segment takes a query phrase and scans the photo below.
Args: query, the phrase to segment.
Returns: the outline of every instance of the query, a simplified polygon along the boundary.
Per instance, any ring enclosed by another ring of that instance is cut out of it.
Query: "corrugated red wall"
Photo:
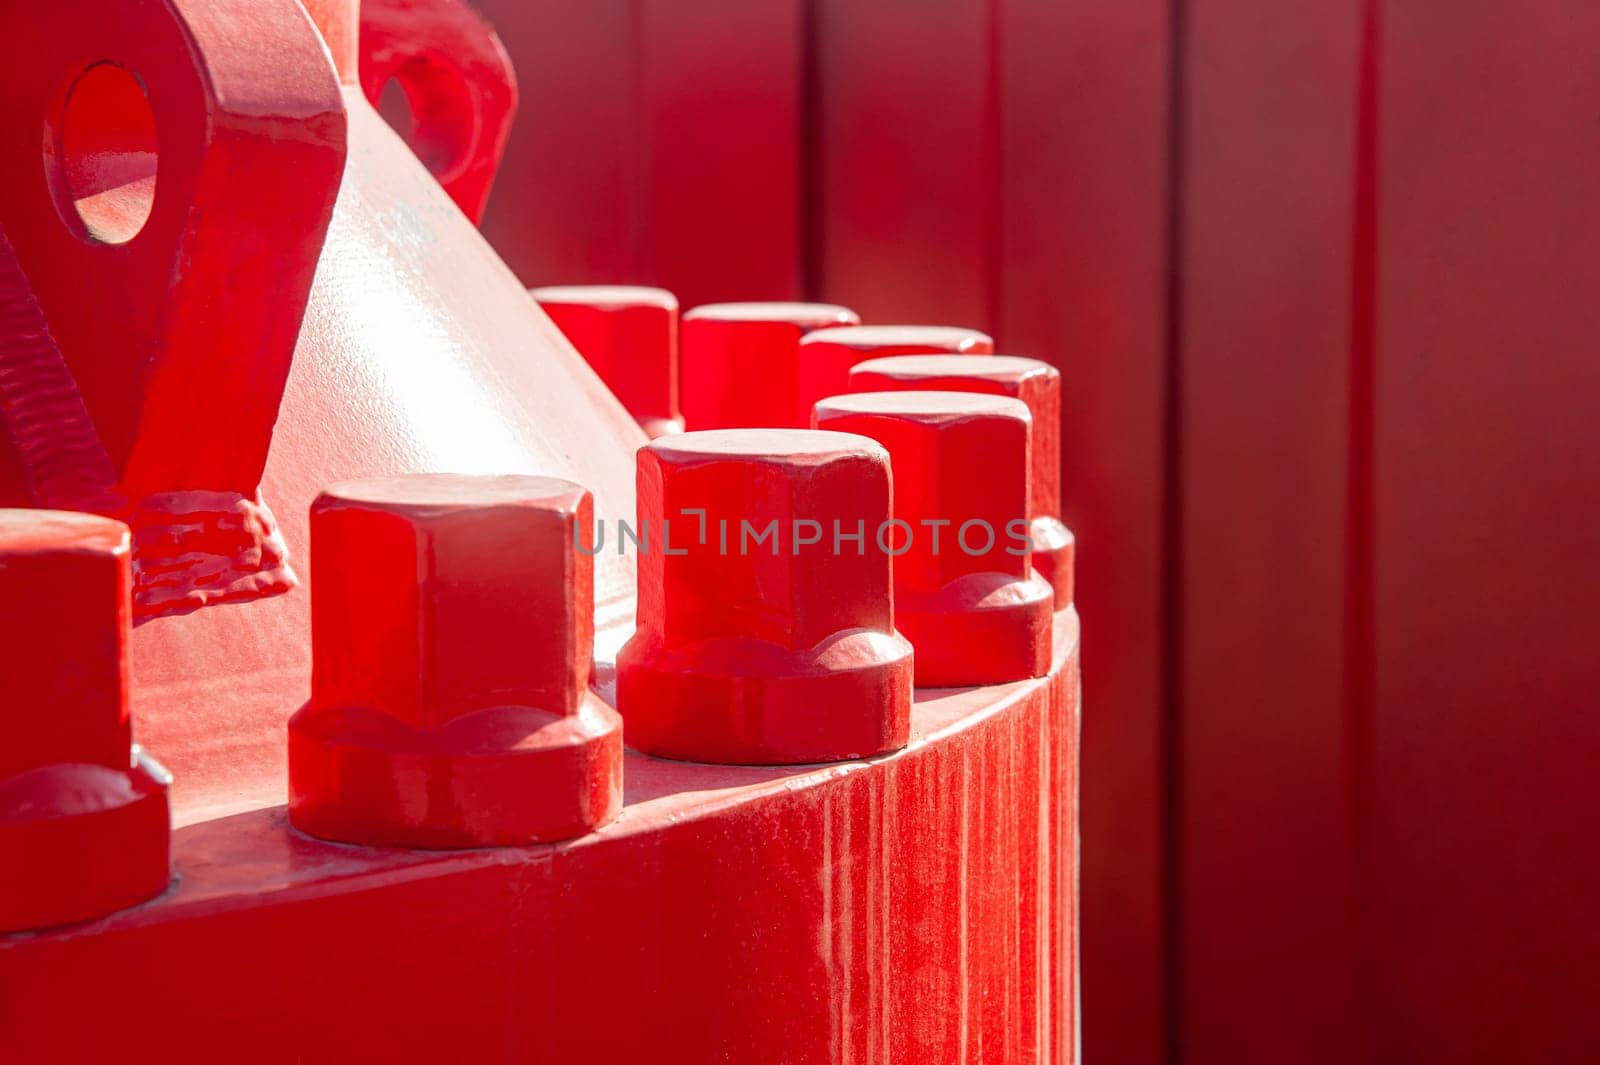
[[[851,304],[870,321],[938,321],[990,330],[1004,351],[1041,356],[1063,368],[1064,516],[1080,537],[1079,601],[1086,623],[1083,812],[1084,1055],[1091,1062],[1586,1061],[1600,1042],[1600,857],[1591,830],[1600,807],[1600,670],[1594,597],[1600,590],[1600,7],[1587,0],[1364,0],[1291,4],[1267,0],[479,0],[517,63],[524,103],[484,229],[525,281],[661,283],[693,302],[807,295]]]

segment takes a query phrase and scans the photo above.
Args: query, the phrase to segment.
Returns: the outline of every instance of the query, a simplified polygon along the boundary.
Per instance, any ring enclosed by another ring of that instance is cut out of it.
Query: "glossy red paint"
[[[483,232],[527,283],[620,281],[669,287],[688,307],[715,299],[806,299],[842,302],[870,321],[957,321],[995,335],[1004,349],[1043,359],[1071,375],[1062,399],[1063,519],[1095,562],[1080,573],[1074,597],[1093,622],[1088,682],[1097,711],[1086,721],[1085,934],[1094,981],[1083,989],[1085,1008],[1100,1016],[1085,1038],[1089,1061],[1146,1065],[1160,1060],[1169,1028],[1165,747],[1170,559],[1166,510],[1170,213],[1176,22],[1187,6],[1164,0],[761,0],[745,3],[673,3],[668,0],[476,0],[505,42],[520,74],[523,110],[507,148],[506,173],[518,192],[491,200]]]
[[[860,318],[850,309],[828,303],[714,303],[692,309],[684,315],[682,329],[682,368],[684,412],[687,426],[694,430],[732,428],[803,428],[809,425],[809,413],[795,406],[800,382],[800,341],[807,332],[834,326],[859,324]]]
[[[621,805],[621,719],[589,690],[594,614],[592,556],[579,548],[593,529],[592,497],[571,482],[545,478],[413,475],[335,485],[313,503],[311,529],[317,576],[312,608],[312,699],[289,722],[289,814],[294,827],[323,838],[367,845],[445,848],[526,844],[579,836],[614,818]]]
[[[11,422],[24,427],[33,461],[48,453],[71,458],[70,496],[29,499],[36,504],[103,510],[127,519],[135,537],[134,604],[139,617],[279,593],[293,584],[275,519],[258,490],[316,263],[345,161],[345,114],[328,60],[303,12],[288,0],[238,10],[178,0],[154,9],[83,0],[32,8],[8,28],[9,69],[0,116],[0,156],[30,163],[0,167],[0,220],[49,332],[27,341],[24,394],[70,379],[74,384],[42,425],[12,409]],[[88,217],[73,172],[82,170],[106,186]],[[142,202],[149,215],[133,236],[123,209]],[[153,123],[160,158],[153,159],[146,122]],[[236,47],[242,31],[255,43],[249,50]],[[61,483],[31,476],[34,489]],[[109,244],[104,224],[125,240]]]
[[[882,540],[893,553],[896,621],[915,649],[918,685],[937,686],[995,683],[1043,674],[1049,669],[1052,588],[1032,572],[1028,549],[1031,417],[1025,404],[1008,397],[939,392],[881,392],[836,396],[818,403],[813,417],[817,428],[860,434],[878,441],[888,450],[896,469],[894,519],[905,524]]]
[[[1052,585],[1057,610],[1072,602],[1075,538],[1058,517],[1061,509],[1060,372],[1043,361],[1010,356],[954,357],[907,355],[861,361],[849,371],[848,383],[850,392],[921,390],[991,393],[1013,397],[1026,403],[1032,417],[1029,510],[1032,545],[1031,562],[1036,572]]]
[[[0,857],[7,872],[0,880],[0,933],[35,929],[87,920],[146,900],[165,890],[169,877],[169,822],[165,771],[132,746],[128,704],[128,647],[131,620],[130,537],[124,524],[94,515],[38,510],[0,510],[0,677],[4,677],[6,741],[0,749]]]
[[[174,889],[147,904],[72,928],[0,937],[0,1027],[8,1054],[30,1061],[215,1062],[220,1048],[231,1061],[712,1059],[818,1061],[860,1058],[1066,1063],[1075,1051],[1077,616],[1061,611],[1050,675],[1014,684],[914,696],[894,752],[819,768],[712,767],[628,754],[623,810],[616,820],[569,843],[442,854],[324,842],[289,824],[286,720],[319,695],[312,614],[327,572],[309,559],[311,505],[330,483],[419,471],[560,476],[592,492],[597,522],[634,515],[634,452],[645,436],[354,85],[354,3],[311,3],[314,24],[288,0],[138,5],[84,2],[20,7],[11,22],[18,41],[46,41],[64,10],[83,26],[110,25],[148,53],[154,80],[199,85],[182,120],[232,140],[233,107],[254,106],[261,158],[162,151],[156,195],[146,228],[124,245],[86,244],[81,275],[58,269],[36,238],[0,259],[5,322],[39,323],[0,344],[0,368],[46,367],[45,377],[0,375],[0,486],[27,496],[63,483],[45,457],[79,454],[71,430],[126,431],[142,484],[178,484],[173,535],[228,514],[229,559],[264,558],[260,513],[240,513],[237,502],[270,499],[280,519],[277,560],[301,574],[226,605],[195,591],[212,564],[187,572],[134,530],[133,568],[161,574],[183,608],[150,612],[132,635],[131,709],[140,737],[172,767]],[[75,350],[64,337],[92,297],[119,295],[99,274],[149,254],[178,190],[231,158],[222,186],[265,202],[321,194],[322,221],[292,212],[234,230],[223,207],[190,217],[201,254],[218,226],[234,242],[294,243],[300,256],[267,281],[203,253],[194,262],[226,277],[133,276],[127,300],[177,287],[153,309],[104,300],[105,343]],[[159,346],[151,378],[120,373],[144,314],[175,335],[220,337],[187,396],[196,408],[129,420],[87,394],[116,395],[139,411],[147,390],[168,387]],[[616,699],[616,651],[634,628],[633,556],[595,556],[595,684],[601,699]],[[4,86],[8,104],[76,76],[71,55],[56,67],[30,59]],[[0,200],[8,235],[32,167],[12,168],[7,154]],[[121,452],[105,447],[103,486],[123,484]],[[28,437],[33,411],[50,411],[53,436]],[[416,619],[372,613],[367,635]],[[213,285],[217,303],[187,299],[185,284]],[[153,79],[146,78],[158,131],[166,113]],[[37,159],[39,126],[18,159]],[[279,108],[305,96],[327,107]],[[189,481],[187,469],[231,473]]]
[[[679,402],[679,307],[675,295],[662,289],[638,286],[552,286],[530,290],[533,297],[638,421],[649,437],[684,431],[684,421]]]
[[[994,351],[993,339],[981,331],[951,327],[866,325],[834,327],[815,331],[802,337],[797,374],[797,399],[800,405],[800,417],[808,423],[813,405],[822,399],[851,390],[848,386],[850,369],[856,364],[868,359],[898,355],[945,353],[952,354],[988,354]]]
[[[804,430],[721,430],[664,438],[639,451],[638,500],[641,543],[638,630],[619,655],[617,696],[631,746],[650,753],[705,762],[780,764],[867,757],[905,746],[912,685],[912,647],[895,631],[889,557],[873,535],[890,517],[889,455],[864,437]],[[836,536],[858,536],[846,546]]]
[[[492,27],[464,0],[360,0],[360,83],[370,103],[384,114],[461,209],[475,223],[481,221],[493,180],[498,170],[517,109],[517,81],[506,51]]]
[[[1077,1039],[1070,986],[1073,939],[1077,621],[1070,611],[1058,615],[1058,656],[1050,678],[998,687],[918,693],[907,748],[873,760],[785,769],[696,765],[627,754],[624,813],[609,825],[572,843],[450,854],[340,846],[296,834],[274,802],[181,826],[173,835],[179,885],[161,901],[68,931],[0,940],[0,1022],[10,1055],[27,1062],[215,1062],[218,1045],[236,1062],[456,1061],[781,1061],[827,1065],[843,1059],[1068,1065]],[[87,995],[101,1005],[65,1024],[40,1024]],[[128,1033],[150,1016],[163,1017],[162,1037],[130,1042]]]

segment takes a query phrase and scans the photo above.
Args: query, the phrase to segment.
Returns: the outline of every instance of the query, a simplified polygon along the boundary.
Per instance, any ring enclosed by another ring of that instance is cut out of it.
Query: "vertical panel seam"
[[[1168,108],[1165,241],[1163,451],[1161,507],[1162,535],[1160,690],[1161,730],[1159,749],[1162,857],[1162,966],[1158,1024],[1162,1032],[1162,1056],[1167,1065],[1178,1065],[1182,1056],[1181,910],[1183,877],[1181,817],[1183,792],[1183,701],[1181,697],[1183,580],[1182,371],[1183,349],[1183,201],[1185,176],[1186,124],[1185,96],[1188,43],[1187,0],[1168,0],[1169,34]]]
[[[821,0],[799,0],[800,33],[798,131],[799,143],[797,185],[799,192],[797,203],[800,230],[799,271],[802,299],[823,300],[822,229],[824,216],[823,115],[821,62]]]
[[[1379,110],[1380,0],[1364,0],[1357,85],[1351,278],[1349,400],[1347,433],[1344,637],[1344,780],[1349,830],[1355,957],[1353,975],[1358,1047],[1364,1060],[1373,1060],[1377,977],[1372,915],[1372,834],[1376,712],[1375,614],[1375,424],[1378,290],[1379,198]]]

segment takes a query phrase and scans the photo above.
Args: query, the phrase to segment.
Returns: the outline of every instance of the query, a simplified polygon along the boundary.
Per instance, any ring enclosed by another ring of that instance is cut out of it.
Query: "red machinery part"
[[[1009,356],[967,357],[923,357],[908,355],[867,360],[849,370],[849,392],[924,390],[990,393],[1015,397],[1026,404],[1032,416],[1030,506],[1033,568],[1053,586],[1055,608],[1060,609],[1072,602],[1075,538],[1061,521],[1060,374],[1057,369],[1039,360]]]
[[[4,677],[5,743],[0,748],[0,929],[0,933],[80,922],[142,902],[165,890],[169,880],[169,823],[166,772],[132,745],[128,705],[128,647],[130,631],[130,536],[121,522],[84,514],[35,510],[0,510],[0,677]]]
[[[847,308],[831,304],[771,302],[708,304],[693,308],[683,316],[681,364],[686,425],[693,430],[759,427],[802,428],[809,426],[810,408],[798,406],[800,340],[808,332],[833,326],[860,324],[859,316]]]
[[[976,355],[993,353],[993,338],[977,330],[938,326],[900,325],[857,325],[819,329],[802,338],[797,367],[796,396],[804,419],[809,423],[810,413],[816,402],[847,391],[851,367],[865,360],[886,356],[939,353]]]
[[[919,686],[987,684],[1043,675],[1051,666],[1052,591],[1032,570],[1029,558],[1030,415],[1026,405],[1008,397],[946,392],[883,392],[838,396],[817,403],[813,419],[817,428],[860,434],[878,441],[889,451],[896,473],[894,517],[900,528],[882,539],[894,553],[895,617],[916,650],[916,678]]]
[[[662,289],[640,286],[554,286],[532,289],[530,293],[651,438],[684,430],[684,419],[679,407],[679,307],[675,295]]]
[[[0,219],[16,250],[0,273],[5,308],[30,311],[49,328],[0,343],[0,369],[49,368],[43,377],[0,375],[0,489],[36,506],[43,465],[30,426],[47,425],[58,456],[94,440],[131,505],[158,504],[172,541],[134,531],[133,567],[173,593],[133,631],[132,712],[141,738],[173,766],[173,889],[149,903],[73,928],[0,937],[0,1026],[8,1056],[34,1061],[233,1061],[530,1060],[832,1061],[875,1054],[899,1060],[1071,1061],[1075,1045],[1077,615],[1059,612],[1049,675],[1009,685],[914,694],[901,750],[824,767],[716,767],[625,753],[623,808],[615,820],[571,842],[444,854],[326,842],[293,829],[286,816],[286,720],[315,697],[311,604],[325,572],[309,558],[311,506],[327,484],[421,470],[554,475],[592,491],[597,524],[634,514],[634,452],[645,435],[367,102],[354,80],[355,4],[326,0],[308,4],[324,41],[289,0],[169,0],[132,10],[110,0],[19,7],[8,27],[24,56],[0,110]],[[37,151],[50,86],[70,85],[89,55],[116,55],[148,88],[161,150],[159,186],[146,227],[125,245],[85,242],[34,167],[8,165]],[[633,556],[595,555],[595,686],[616,702],[616,652],[633,627]],[[224,607],[206,585],[218,556],[240,567],[294,563],[307,583],[255,582]],[[181,275],[156,254],[177,217],[196,257]],[[84,411],[73,435],[25,416],[43,400]],[[204,565],[186,568],[183,536],[210,528]],[[270,498],[282,528],[237,506]],[[190,184],[209,190],[199,210],[185,207]],[[170,86],[185,85],[184,108],[167,109]],[[129,1039],[160,1016],[160,1039]]]
[[[492,27],[463,0],[360,0],[360,82],[369,102],[383,114],[473,223],[480,222],[517,110],[517,86],[511,63]]]
[[[621,719],[589,689],[593,636],[593,563],[578,541],[593,525],[592,498],[575,484],[546,478],[416,475],[333,486],[312,507],[312,535],[317,591],[312,603],[313,663],[311,703],[289,721],[289,815],[295,827],[322,838],[380,846],[463,847],[523,844],[581,836],[616,816],[621,804]]]
[[[641,548],[638,631],[619,656],[617,696],[631,746],[650,753],[698,761],[749,764],[798,763],[867,757],[903,747],[908,739],[913,649],[894,629],[890,558],[874,535],[891,517],[889,455],[873,441],[853,435],[802,430],[724,430],[689,433],[656,441],[639,452],[638,497],[640,534],[659,538]],[[855,538],[842,548],[840,532]]]

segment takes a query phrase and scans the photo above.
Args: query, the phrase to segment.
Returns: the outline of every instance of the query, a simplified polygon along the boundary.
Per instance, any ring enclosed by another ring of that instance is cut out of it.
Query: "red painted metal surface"
[[[1174,5],[1168,0],[902,0],[864,4],[794,0],[691,4],[613,0],[478,0],[518,66],[524,109],[507,149],[506,169],[520,193],[493,199],[483,232],[529,284],[565,280],[666,285],[689,307],[713,299],[821,299],[855,307],[870,321],[960,321],[995,335],[1006,349],[1038,357],[1071,373],[1062,401],[1063,517],[1095,564],[1084,568],[1074,594],[1094,620],[1088,682],[1096,710],[1085,723],[1085,941],[1090,944],[1087,1053],[1092,1061],[1156,1062],[1168,1028],[1164,757],[1167,561],[1165,518],[1169,144]]]
[[[871,359],[853,366],[848,377],[849,392],[923,390],[992,393],[1020,399],[1028,408],[1032,419],[1029,512],[1032,568],[1052,585],[1056,610],[1072,602],[1075,540],[1058,516],[1061,508],[1059,423],[1061,380],[1059,371],[1043,361],[1007,356],[973,357],[899,356]]]
[[[456,722],[477,697],[448,678],[546,664],[501,612],[524,611],[487,567],[551,564],[548,551],[520,561],[477,544],[514,526],[493,508],[465,507],[470,532],[416,511],[391,483],[312,506],[330,484],[422,471],[558,477],[592,493],[596,525],[634,517],[634,454],[645,435],[370,105],[356,81],[354,3],[265,1],[234,5],[175,0],[130,11],[108,0],[17,11],[15,39],[38,50],[5,81],[5,159],[35,159],[51,96],[109,55],[149,101],[160,154],[154,198],[147,198],[149,138],[124,81],[83,142],[66,135],[63,150],[129,167],[134,179],[55,197],[50,168],[7,167],[0,182],[0,293],[7,331],[0,349],[0,481],[9,502],[37,505],[61,484],[96,488],[72,502],[133,517],[134,609],[148,592],[132,642],[131,712],[139,737],[172,767],[172,888],[154,901],[79,926],[0,937],[0,1036],[21,1061],[216,1061],[349,1060],[895,1060],[1067,1062],[1075,1055],[1077,617],[1058,611],[1047,675],[987,688],[889,693],[883,754],[804,768],[720,767],[625,754],[621,813],[572,842],[445,853],[321,841],[290,821],[342,838],[442,845],[484,841],[523,809],[481,794],[443,796],[386,763],[393,794],[290,761],[287,721],[348,703],[399,723],[376,741],[454,758],[404,708],[430,699]],[[594,692],[618,702],[617,652],[635,627],[634,556],[607,551],[594,556]],[[869,590],[839,581],[795,599],[806,625],[835,607],[820,593]],[[584,643],[577,593],[543,649]],[[126,224],[148,200],[145,226],[120,246],[73,227]],[[430,544],[439,584],[400,564],[404,539]],[[820,501],[843,512],[880,498],[853,490]],[[418,666],[396,651],[400,632],[418,633]],[[314,794],[336,813],[319,822],[302,800]],[[849,736],[828,735],[832,755],[861,750]],[[719,596],[730,589],[677,582],[674,591]],[[93,42],[67,49],[74,25],[93,27]],[[573,674],[563,691],[600,710]],[[159,1016],[161,1038],[129,1041]],[[211,337],[212,364],[199,365],[199,337]],[[98,299],[99,322],[75,318]],[[1007,458],[1025,478],[1025,448]],[[158,507],[166,526],[137,520]]]
[[[463,0],[362,0],[360,7],[360,81],[370,103],[395,127],[464,213],[474,222],[480,222],[517,110],[517,82],[511,63],[492,27]]]
[[[666,290],[639,286],[552,286],[530,290],[534,298],[651,437],[684,431],[684,421],[679,402],[679,308],[677,298]]]
[[[818,401],[848,391],[850,370],[856,364],[871,358],[898,355],[941,353],[954,354],[986,354],[994,351],[993,339],[980,331],[950,327],[865,325],[832,327],[811,332],[801,339],[797,377],[798,399],[808,420],[812,409]]]
[[[0,850],[8,872],[0,882],[0,933],[62,925],[96,917],[142,902],[166,890],[169,878],[169,822],[165,772],[132,745],[128,705],[128,645],[131,618],[130,536],[122,523],[91,515],[50,511],[0,510],[0,676],[5,677],[7,739],[0,757]]]
[[[856,312],[834,304],[760,302],[711,304],[693,308],[684,315],[682,329],[682,368],[685,420],[690,430],[763,427],[805,428],[810,425],[810,407],[799,405],[801,340],[808,332],[835,326],[860,324]]]
[[[515,190],[492,200],[484,216],[484,232],[525,284],[642,284],[667,288],[688,307],[711,301],[803,299],[801,131],[805,123],[804,0],[758,0],[748,3],[674,3],[661,0],[477,0],[475,5],[497,30],[518,73],[523,105],[503,163]]]
[[[813,420],[816,427],[870,437],[886,447],[897,473],[894,516],[900,528],[877,532],[876,547],[893,553],[896,621],[918,650],[916,682],[934,686],[988,684],[1041,675],[1049,669],[1053,590],[1031,570],[1029,535],[1031,416],[1025,404],[1008,397],[938,392],[882,392],[837,396],[817,403]]]
[[[312,614],[312,700],[289,721],[289,814],[294,827],[321,838],[379,846],[449,848],[524,844],[577,837],[616,817],[621,805],[622,720],[590,691],[594,614],[592,555],[581,549],[580,536],[593,527],[592,497],[576,484],[547,478],[415,475],[333,485],[313,503],[311,532],[317,572]]]
[[[630,746],[649,753],[704,762],[779,764],[868,757],[905,746],[912,685],[912,648],[896,630],[888,553],[871,537],[891,516],[889,454],[864,437],[804,430],[725,430],[689,433],[656,441],[639,452],[639,535],[656,539],[640,549],[638,630],[618,656],[618,706],[626,719]],[[860,536],[845,547],[840,535]]]

